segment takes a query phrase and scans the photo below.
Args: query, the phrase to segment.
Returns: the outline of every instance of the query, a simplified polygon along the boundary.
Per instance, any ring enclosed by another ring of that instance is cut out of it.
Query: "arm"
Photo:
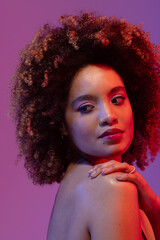
[[[88,226],[91,237],[92,240],[104,240],[108,239],[113,240],[137,240],[142,239],[141,232],[139,210],[137,189],[134,184],[127,182],[120,183],[116,181],[115,173],[104,177],[100,176],[95,179],[91,180],[93,186],[90,187],[89,192],[87,204],[88,212]]]
[[[117,180],[120,181],[127,181],[132,182],[137,186],[139,197],[139,202],[140,208],[144,211],[148,218],[152,226],[155,236],[157,240],[160,240],[160,198],[156,195],[142,176],[136,170],[133,175],[128,173],[132,170],[132,166],[126,163],[119,163],[113,160],[103,164],[96,166],[92,169],[97,171],[93,174],[93,178],[97,176],[101,173],[105,174],[109,174],[113,172],[121,171],[125,173],[121,174],[116,174],[121,176],[119,178],[117,175]]]

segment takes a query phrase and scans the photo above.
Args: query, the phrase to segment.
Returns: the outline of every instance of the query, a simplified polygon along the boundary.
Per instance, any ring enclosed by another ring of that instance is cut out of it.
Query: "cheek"
[[[88,120],[86,118],[85,121],[83,119],[79,120],[81,119],[74,119],[73,123],[72,121],[72,127],[71,125],[70,131],[72,138],[76,140],[83,140],[89,137],[92,133],[91,129],[90,122],[86,121]]]
[[[80,115],[72,117],[72,120],[68,126],[69,128],[70,136],[72,141],[76,147],[82,151],[86,151],[85,150],[88,145],[88,143],[93,143],[94,145],[95,136],[96,124],[95,119],[91,118],[91,116],[78,116]]]

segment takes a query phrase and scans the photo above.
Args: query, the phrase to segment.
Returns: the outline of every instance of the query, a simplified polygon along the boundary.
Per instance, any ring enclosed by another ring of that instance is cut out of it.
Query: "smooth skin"
[[[119,181],[116,178],[117,174],[121,175],[124,169],[120,168],[115,173],[112,171],[102,176],[99,165],[94,168],[99,171],[96,175],[87,177],[87,173],[93,165],[98,164],[103,168],[103,163],[118,166],[123,166],[121,158],[122,154],[126,151],[132,142],[134,129],[132,109],[127,95],[123,81],[117,72],[113,69],[109,67],[100,65],[88,65],[78,71],[73,80],[70,89],[65,114],[65,119],[67,128],[66,130],[70,137],[72,143],[78,153],[77,157],[81,154],[87,161],[83,160],[79,162],[70,164],[61,183],[56,199],[52,215],[50,221],[47,240],[104,240],[108,239],[113,240],[138,240],[142,239],[141,223],[142,219],[140,210],[139,209],[138,194],[136,185],[128,181]],[[100,137],[107,129],[119,129],[121,132],[116,135],[113,134],[109,137]],[[127,172],[132,171],[132,166],[128,166]],[[117,162],[110,162],[113,158]],[[155,239],[152,235],[149,240]]]
[[[113,173],[117,174],[116,175],[116,179],[119,181],[126,181],[134,183],[137,187],[139,196],[139,205],[140,207],[144,212],[148,218],[152,226],[156,239],[156,240],[160,240],[160,198],[156,195],[142,176],[141,174],[136,171],[132,174],[128,174],[131,170],[131,166],[129,164],[125,163],[120,163],[114,160],[113,160],[106,163],[97,165],[90,169],[88,173],[91,178],[96,178],[99,174],[106,175]],[[122,172],[124,173],[119,175],[119,174],[116,172]]]
[[[115,173],[104,176],[100,175],[94,179],[87,177],[87,173],[91,166],[89,163],[84,161],[83,163],[77,164],[70,164],[68,169],[60,186],[56,199],[52,215],[50,221],[47,240],[100,240],[104,240],[108,239],[113,240],[137,240],[142,239],[141,230],[141,220],[138,202],[138,195],[136,186],[134,184],[127,182],[117,182]]]
[[[128,148],[132,142],[134,129],[133,122],[133,115],[132,110],[125,88],[123,81],[119,74],[111,68],[107,66],[97,65],[87,65],[87,66],[79,70],[75,76],[72,83],[69,94],[65,115],[66,122],[71,139],[73,143],[80,152],[82,154],[92,163],[99,163],[114,159],[121,162],[121,156]],[[124,132],[115,138],[101,138],[100,136],[107,130],[115,129],[116,127]]]

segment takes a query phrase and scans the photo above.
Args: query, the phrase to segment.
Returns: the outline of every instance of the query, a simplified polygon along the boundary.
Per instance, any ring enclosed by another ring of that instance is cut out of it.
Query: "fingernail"
[[[88,172],[89,175],[93,170],[94,169],[90,169]]]
[[[122,173],[121,175],[117,175],[116,178],[117,179],[119,180],[123,178],[123,177]]]
[[[102,173],[106,173],[108,170],[107,166],[105,169],[104,167],[101,171]]]
[[[91,177],[94,177],[96,175],[96,171],[95,170],[91,173]]]

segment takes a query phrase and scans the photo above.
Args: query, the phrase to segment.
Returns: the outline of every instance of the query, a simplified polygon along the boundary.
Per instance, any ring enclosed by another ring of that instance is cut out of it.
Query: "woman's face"
[[[108,160],[113,159],[121,161],[121,155],[127,150],[131,143],[133,138],[133,118],[132,109],[128,97],[126,93],[124,84],[121,78],[117,72],[111,68],[103,65],[88,65],[78,71],[74,77],[71,86],[69,93],[65,115],[66,124],[72,141],[76,147],[83,155],[88,157],[88,159],[92,159],[99,162],[103,159]]]

